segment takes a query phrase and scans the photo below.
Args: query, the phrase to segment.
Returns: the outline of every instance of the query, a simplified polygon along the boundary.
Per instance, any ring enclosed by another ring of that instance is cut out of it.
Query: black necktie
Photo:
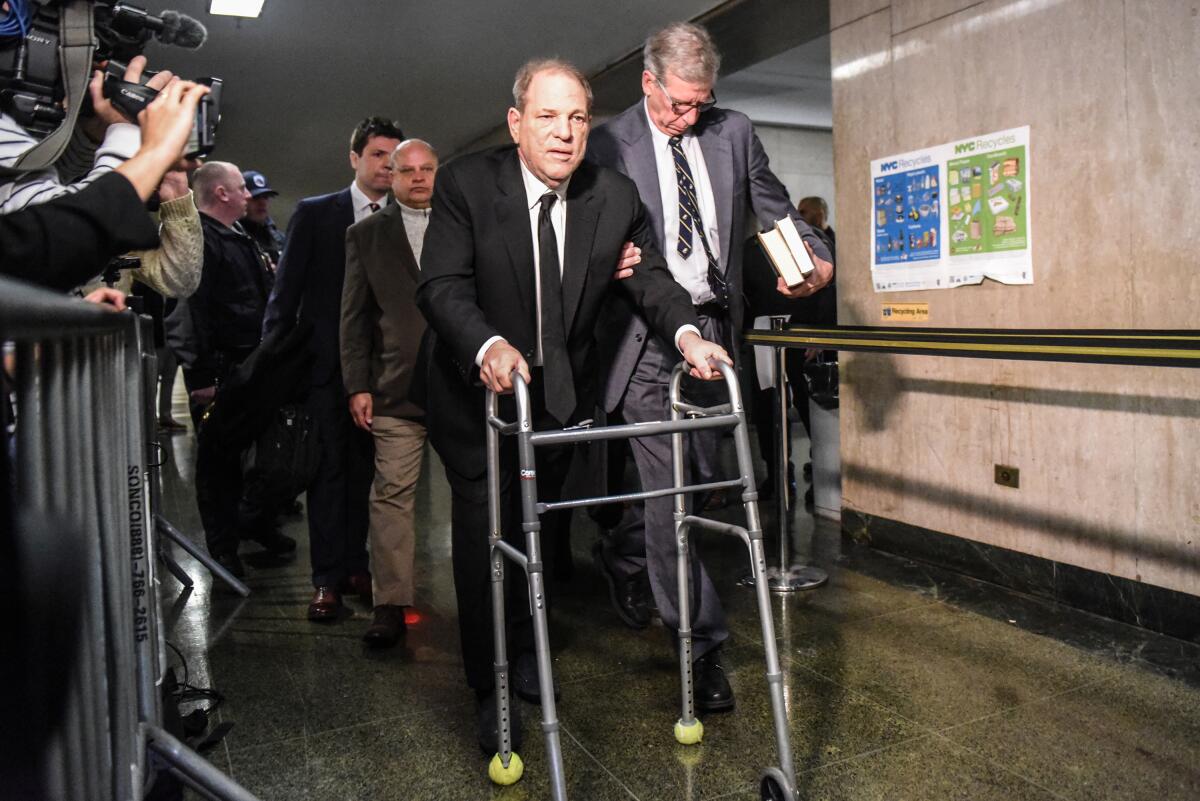
[[[676,136],[669,139],[674,160],[678,191],[679,225],[676,250],[684,259],[688,258],[693,251],[693,231],[698,232],[708,264],[707,280],[716,302],[724,309],[728,308],[728,286],[712,253],[699,211],[693,178],[689,163],[682,147],[682,136]]]
[[[562,298],[561,272],[555,231],[551,221],[551,210],[558,196],[554,192],[548,192],[540,198],[541,206],[538,223],[541,331],[544,390],[547,411],[560,422],[566,423],[576,407],[574,382],[567,350]]]
[[[372,214],[380,210],[380,204],[373,202],[369,202],[369,209]]]

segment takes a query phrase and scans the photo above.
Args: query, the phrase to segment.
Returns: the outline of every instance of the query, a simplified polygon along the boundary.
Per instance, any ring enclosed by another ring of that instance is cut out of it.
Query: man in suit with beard
[[[499,393],[511,392],[513,370],[529,381],[534,429],[559,428],[592,415],[598,370],[595,330],[603,301],[612,291],[625,291],[659,334],[673,342],[699,378],[717,377],[709,359],[731,362],[724,349],[700,337],[688,295],[673,280],[653,247],[635,185],[614,171],[582,165],[590,125],[591,91],[584,75],[566,61],[546,60],[527,63],[517,74],[507,125],[516,145],[462,157],[440,171],[423,253],[417,302],[437,336],[428,381],[427,419],[431,441],[444,463],[452,494],[452,553],[465,671],[479,702],[479,741],[486,754],[497,752],[489,577],[484,391],[473,378]],[[526,584],[517,570],[506,586],[513,688],[525,698],[540,701]],[[523,550],[513,442],[507,437],[501,455],[502,533]],[[545,500],[558,497],[572,449],[565,447],[537,449],[538,495]],[[641,248],[641,264],[633,275],[617,284],[613,272],[627,240]],[[558,521],[547,520],[542,532],[549,563]],[[501,416],[514,419],[512,399],[504,399]],[[521,734],[513,706],[514,743]]]

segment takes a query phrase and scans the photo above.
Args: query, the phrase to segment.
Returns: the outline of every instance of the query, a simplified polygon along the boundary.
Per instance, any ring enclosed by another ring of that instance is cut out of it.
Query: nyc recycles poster
[[[986,277],[1008,284],[1032,284],[1032,250],[1029,129],[1027,125],[871,161],[872,281],[877,292],[937,289],[980,283]]]

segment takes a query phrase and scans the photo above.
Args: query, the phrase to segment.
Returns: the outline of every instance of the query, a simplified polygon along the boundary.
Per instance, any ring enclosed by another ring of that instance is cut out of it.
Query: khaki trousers
[[[375,447],[375,475],[370,498],[369,541],[374,605],[409,606],[413,604],[414,524],[415,490],[421,467],[427,431],[422,424],[396,417],[375,416],[372,425]]]

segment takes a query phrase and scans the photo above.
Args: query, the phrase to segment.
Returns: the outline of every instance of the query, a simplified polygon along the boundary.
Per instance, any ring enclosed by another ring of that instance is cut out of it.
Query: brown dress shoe
[[[346,594],[357,595],[362,602],[369,606],[373,606],[372,599],[372,584],[370,572],[356,573],[349,576],[344,580],[344,590]]]
[[[364,634],[363,639],[370,646],[380,648],[393,646],[406,631],[406,624],[404,616],[404,607],[397,605],[382,605],[375,607],[373,622]]]
[[[341,599],[339,593],[331,586],[321,586],[316,588],[313,598],[308,607],[307,615],[309,620],[322,622],[335,620],[339,617],[341,608]]]

